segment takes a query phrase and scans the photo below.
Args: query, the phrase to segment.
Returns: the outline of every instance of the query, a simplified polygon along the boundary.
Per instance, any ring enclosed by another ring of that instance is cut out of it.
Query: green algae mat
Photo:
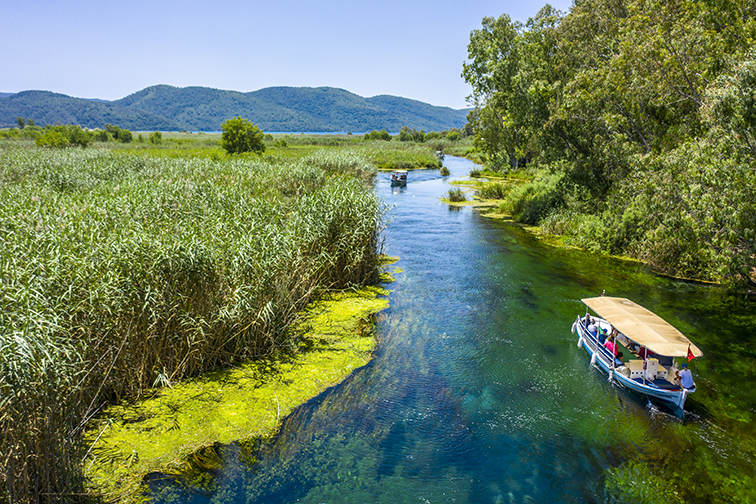
[[[208,446],[268,437],[276,432],[281,422],[294,408],[339,382],[370,360],[376,345],[370,316],[388,307],[385,289],[368,287],[360,290],[328,295],[309,307],[297,330],[301,334],[295,351],[244,363],[161,389],[155,396],[135,403],[108,407],[88,428],[86,439],[91,448],[83,461],[90,491],[118,501],[139,501],[143,477],[152,472],[177,473],[186,467],[189,456]]]

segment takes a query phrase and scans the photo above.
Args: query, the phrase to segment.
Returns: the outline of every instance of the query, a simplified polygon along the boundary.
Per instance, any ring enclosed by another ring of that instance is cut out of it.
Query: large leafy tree
[[[237,117],[227,120],[222,124],[222,132],[221,145],[229,154],[236,154],[246,152],[265,152],[264,133],[259,128],[248,120],[238,116]]]
[[[476,143],[486,154],[493,169],[517,168],[519,160],[541,151],[542,130],[549,118],[560,88],[560,76],[556,69],[558,29],[563,13],[547,5],[523,26],[504,15],[498,18],[484,18],[482,29],[472,31],[468,48],[468,61],[464,63],[462,75],[473,88],[473,93],[468,99],[473,108],[468,117],[475,130]]]
[[[487,17],[483,19],[482,28],[471,33],[468,54],[469,61],[464,63],[462,75],[473,88],[473,94],[467,99],[474,108],[467,118],[476,130],[475,143],[488,157],[494,168],[502,169],[509,162],[518,158],[522,151],[522,140],[519,134],[517,107],[518,95],[514,80],[519,67],[519,53],[518,49],[521,26],[518,22],[513,22],[506,13],[497,19]]]
[[[474,128],[476,144],[486,155],[489,168],[516,167],[516,160],[525,154],[538,167],[550,171],[557,182],[511,192],[507,205],[513,209],[526,203],[540,207],[536,220],[547,216],[553,228],[575,233],[580,243],[608,251],[639,257],[670,273],[720,280],[746,279],[756,259],[756,209],[752,202],[756,196],[756,110],[753,90],[756,86],[756,55],[748,54],[756,38],[756,0],[579,0],[565,16],[547,5],[523,26],[506,16],[483,19],[482,28],[471,33],[463,76],[472,87],[470,121]]]

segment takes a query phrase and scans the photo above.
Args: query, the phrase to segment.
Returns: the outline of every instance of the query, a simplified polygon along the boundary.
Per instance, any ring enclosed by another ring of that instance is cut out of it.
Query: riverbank
[[[212,445],[267,438],[275,434],[281,422],[294,408],[340,382],[355,370],[369,362],[376,345],[371,317],[388,306],[387,291],[379,287],[368,287],[358,290],[331,294],[309,306],[296,329],[296,349],[209,373],[158,391],[155,396],[132,403],[109,407],[89,426],[84,438],[89,450],[84,461],[90,492],[118,502],[136,502],[140,500],[144,477],[150,473],[182,474],[193,455]]]
[[[507,198],[511,191],[532,181],[532,179],[519,172],[509,176],[505,176],[490,172],[476,172],[469,180],[454,182],[455,186],[462,188],[466,199],[462,201],[454,201],[448,197],[442,198],[443,202],[452,206],[468,206],[478,209],[483,217],[508,223],[519,227],[525,230],[540,241],[550,246],[565,249],[574,249],[597,253],[613,259],[646,265],[655,275],[675,280],[711,285],[721,285],[720,283],[706,279],[687,277],[664,271],[648,261],[631,255],[615,254],[593,247],[581,245],[574,234],[565,234],[554,232],[549,225],[534,225],[522,222],[512,213]],[[751,281],[756,280],[756,274],[752,274]],[[749,296],[753,292],[748,290]]]

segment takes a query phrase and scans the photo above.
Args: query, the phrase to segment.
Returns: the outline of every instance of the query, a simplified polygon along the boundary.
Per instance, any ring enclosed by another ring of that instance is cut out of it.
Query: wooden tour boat
[[[682,413],[687,396],[697,390],[690,371],[683,371],[688,365],[684,363],[678,363],[675,359],[686,358],[690,360],[702,356],[702,351],[678,330],[654,313],[628,299],[601,296],[582,300],[598,317],[590,316],[587,309],[585,317],[578,316],[572,327],[572,332],[578,335],[578,347],[583,347],[591,357],[591,362],[609,375],[609,380],[631,390],[668,405],[678,414]],[[616,347],[614,352],[605,346],[605,342],[613,333]],[[629,355],[623,355],[625,349]]]
[[[407,182],[407,170],[397,170],[391,173],[391,187],[398,186],[405,186]]]

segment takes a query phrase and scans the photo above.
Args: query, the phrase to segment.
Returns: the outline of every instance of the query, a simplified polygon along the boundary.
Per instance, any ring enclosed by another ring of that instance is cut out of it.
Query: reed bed
[[[259,159],[184,159],[117,154],[95,149],[50,150],[14,145],[0,147],[0,300],[0,477],[0,502],[81,501],[83,455],[79,434],[87,420],[106,403],[139,396],[151,387],[167,384],[238,360],[258,357],[289,346],[298,312],[322,291],[377,282],[383,208],[367,182],[375,178],[375,170],[365,156],[354,152],[317,153],[298,162],[271,164]]]
[[[406,169],[439,168],[442,166],[442,161],[436,157],[434,151],[424,144],[417,144],[405,142],[368,142],[357,149],[365,154],[378,168],[383,170]]]
[[[478,194],[480,198],[489,200],[493,199],[500,200],[504,199],[510,191],[512,186],[510,182],[494,181],[489,182],[483,182],[478,187]]]

